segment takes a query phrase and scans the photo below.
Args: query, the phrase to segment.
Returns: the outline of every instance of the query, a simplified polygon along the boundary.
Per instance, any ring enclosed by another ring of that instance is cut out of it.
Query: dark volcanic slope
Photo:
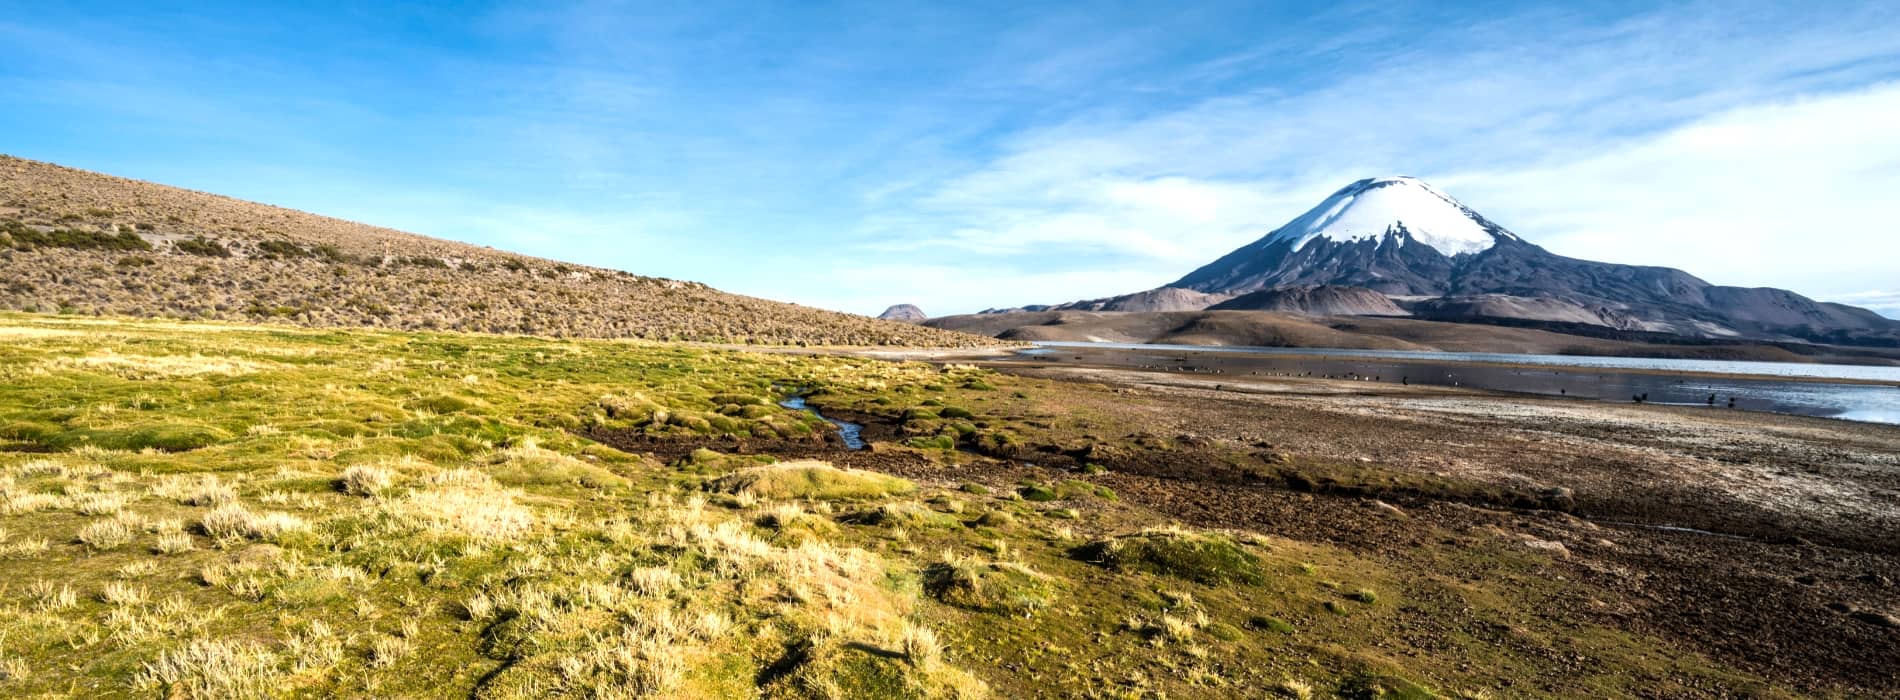
[[[995,344],[991,339],[730,294],[697,283],[654,278],[524,256],[213,195],[0,155],[0,309],[295,323],[303,325],[449,329],[486,332],[780,344],[967,346]]]
[[[1329,285],[1272,288],[1249,293],[1211,306],[1208,310],[1248,310],[1273,311],[1311,315],[1347,315],[1403,316],[1408,314],[1387,296],[1366,288]]]

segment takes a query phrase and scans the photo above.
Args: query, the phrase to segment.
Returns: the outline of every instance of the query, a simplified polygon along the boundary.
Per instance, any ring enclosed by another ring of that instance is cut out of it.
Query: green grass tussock
[[[989,561],[952,557],[926,567],[923,572],[926,590],[934,597],[945,603],[969,610],[1009,615],[1027,615],[1046,608],[1056,600],[1059,594],[1059,586],[1055,580],[1020,563]]]

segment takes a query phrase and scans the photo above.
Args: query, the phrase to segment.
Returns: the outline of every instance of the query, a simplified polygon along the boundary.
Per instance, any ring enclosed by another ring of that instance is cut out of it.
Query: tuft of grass
[[[1273,687],[1274,692],[1280,696],[1297,700],[1310,700],[1314,695],[1313,686],[1309,683],[1296,679],[1289,678],[1281,681]]]
[[[1283,634],[1292,634],[1296,632],[1296,628],[1292,624],[1271,616],[1254,616],[1248,620],[1248,626],[1256,629]]]
[[[118,514],[124,507],[127,499],[122,495],[102,492],[91,492],[70,497],[70,502],[73,508],[81,514],[93,516]]]
[[[154,553],[170,555],[192,551],[195,547],[194,541],[188,534],[181,532],[170,532],[158,535],[153,548]]]
[[[202,475],[198,478],[180,477],[168,477],[158,482],[153,488],[153,494],[186,505],[202,507],[220,506],[237,501],[237,495],[234,489],[222,483],[216,475]]]
[[[743,493],[764,499],[812,499],[816,500],[869,499],[911,494],[917,490],[916,484],[905,479],[862,470],[840,469],[824,462],[813,460],[800,460],[743,469],[711,482],[711,488],[726,493]]]
[[[307,530],[310,526],[300,518],[286,513],[276,512],[254,513],[239,503],[228,503],[206,514],[200,521],[200,528],[206,535],[218,540],[252,539],[265,540],[274,540],[287,533]]]
[[[518,492],[502,487],[484,473],[468,469],[454,469],[432,476],[426,485],[383,507],[383,512],[411,527],[436,536],[460,536],[482,541],[510,540],[527,534],[536,524],[536,513],[518,502]]]
[[[124,521],[113,519],[93,522],[80,529],[77,535],[77,540],[95,551],[113,550],[131,541],[135,534],[134,528]]]
[[[244,640],[194,640],[182,648],[165,652],[143,667],[136,680],[137,685],[165,697],[208,698],[258,698],[276,696],[281,690],[279,659],[262,644]]]
[[[487,470],[497,481],[514,486],[543,485],[577,485],[590,488],[622,487],[629,483],[627,479],[595,464],[552,450],[541,448],[533,439],[524,439],[521,444],[496,452]]]
[[[345,469],[337,478],[338,489],[349,495],[368,497],[380,494],[393,486],[394,478],[390,470],[381,467],[366,465],[355,465]]]
[[[115,581],[106,584],[100,594],[100,600],[111,605],[124,606],[136,606],[144,603],[148,595],[144,588],[121,582]]]

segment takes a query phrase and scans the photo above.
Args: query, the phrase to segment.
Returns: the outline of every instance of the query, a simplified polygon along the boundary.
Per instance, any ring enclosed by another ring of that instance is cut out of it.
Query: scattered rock
[[[1850,617],[1861,622],[1891,629],[1900,628],[1900,619],[1891,614],[1876,611],[1856,610],[1849,613]]]
[[[1569,510],[1575,506],[1573,489],[1565,487],[1553,487],[1541,491],[1538,495],[1539,502],[1546,506],[1562,510]]]
[[[1531,549],[1545,552],[1562,559],[1568,559],[1570,555],[1568,547],[1557,541],[1537,539],[1529,536],[1524,536],[1524,545]]]
[[[1209,439],[1193,433],[1184,433],[1176,437],[1176,442],[1182,446],[1187,447],[1206,447],[1212,444]]]

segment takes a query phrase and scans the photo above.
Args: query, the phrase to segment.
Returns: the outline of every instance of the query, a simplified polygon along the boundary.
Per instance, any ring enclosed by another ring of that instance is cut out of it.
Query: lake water
[[[1647,394],[1650,403],[1709,407],[1713,395],[1715,410],[1727,410],[1732,397],[1736,409],[1778,412],[1900,425],[1900,367],[1584,356],[1289,348],[1269,348],[1049,342],[1021,352],[1025,356],[1050,360],[1070,359],[1064,349],[1121,350],[1090,361],[1177,371],[1329,376],[1382,381],[1470,387],[1479,389],[1629,403],[1633,396]]]

